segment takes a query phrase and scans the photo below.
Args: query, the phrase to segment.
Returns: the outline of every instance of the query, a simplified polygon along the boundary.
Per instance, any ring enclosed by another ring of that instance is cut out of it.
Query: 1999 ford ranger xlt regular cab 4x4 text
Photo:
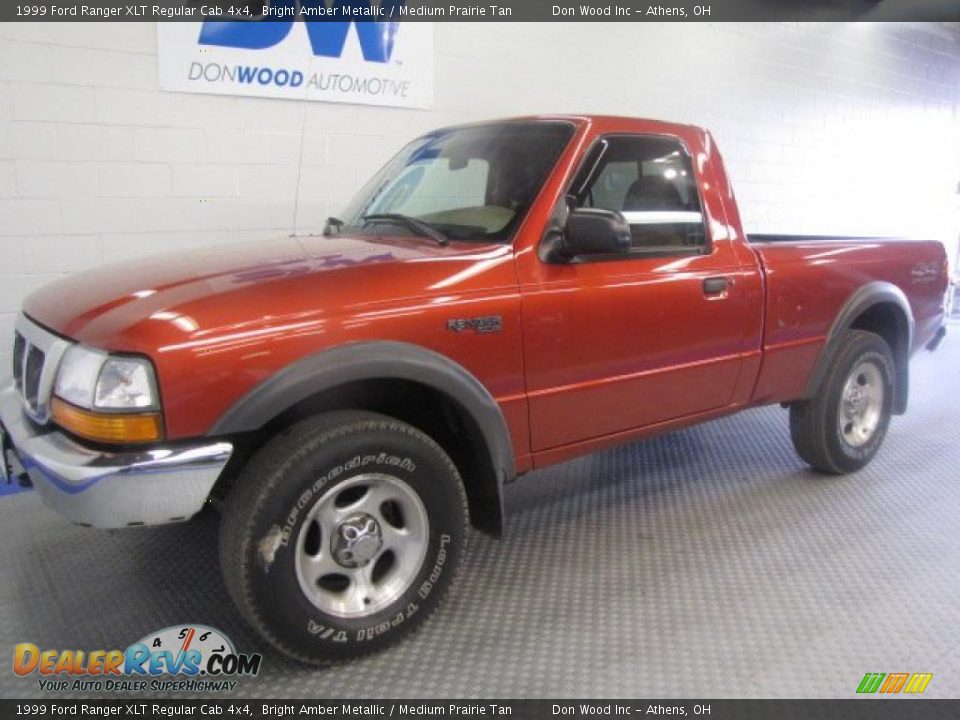
[[[210,503],[221,506],[220,556],[228,590],[248,622],[279,650],[304,662],[323,664],[377,650],[405,635],[430,615],[455,576],[470,525],[495,535],[501,531],[503,486],[529,470],[770,402],[788,405],[792,438],[800,456],[819,472],[846,473],[862,468],[878,452],[892,416],[907,410],[909,356],[918,348],[936,345],[943,333],[947,264],[942,244],[878,239],[746,237],[720,154],[710,134],[696,127],[638,119],[575,116],[526,118],[441,129],[410,143],[373,178],[321,236],[291,238],[116,265],[70,277],[30,295],[16,324],[13,383],[0,394],[5,473],[34,484],[46,504],[75,522],[105,528],[184,521]]]

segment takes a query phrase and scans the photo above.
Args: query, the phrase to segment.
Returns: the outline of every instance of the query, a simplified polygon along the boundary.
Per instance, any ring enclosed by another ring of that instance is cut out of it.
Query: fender
[[[813,397],[827,374],[842,333],[854,326],[855,321],[865,312],[879,303],[893,304],[901,311],[904,319],[903,327],[896,328],[898,340],[897,347],[891,348],[894,354],[896,373],[893,410],[894,414],[903,414],[906,410],[909,391],[908,361],[913,351],[915,322],[908,298],[900,288],[888,282],[876,281],[862,286],[853,293],[840,310],[831,327],[825,344],[815,364],[804,393],[804,399]]]
[[[482,434],[495,476],[483,482],[488,493],[495,493],[491,531],[498,536],[502,530],[503,508],[503,484],[516,476],[515,458],[508,427],[498,404],[483,384],[461,365],[438,353],[410,343],[391,341],[371,341],[354,343],[319,352],[296,361],[259,384],[232,405],[207,433],[211,436],[222,436],[255,431],[310,396],[354,382],[366,380],[407,380],[427,386],[451,398],[470,416]]]

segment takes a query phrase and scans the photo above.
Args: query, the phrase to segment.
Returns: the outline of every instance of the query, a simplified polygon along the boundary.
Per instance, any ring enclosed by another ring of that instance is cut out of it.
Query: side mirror
[[[558,248],[560,254],[568,259],[581,256],[625,254],[631,249],[631,234],[629,225],[621,213],[610,210],[595,208],[578,208],[570,212],[564,227],[563,236]]]

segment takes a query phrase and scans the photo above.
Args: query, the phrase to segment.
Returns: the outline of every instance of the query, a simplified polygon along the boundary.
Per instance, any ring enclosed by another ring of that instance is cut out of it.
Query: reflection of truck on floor
[[[956,319],[960,319],[960,270],[954,276],[948,294],[947,316]]]
[[[945,251],[940,243],[842,238],[746,237],[723,164],[711,135],[696,127],[611,117],[553,117],[494,122],[439,130],[412,142],[366,185],[339,219],[331,218],[324,234],[116,265],[68,278],[30,296],[17,323],[13,385],[0,394],[5,470],[30,479],[49,506],[82,525],[116,527],[186,520],[211,501],[222,505],[221,563],[229,592],[250,624],[283,653],[306,662],[327,663],[381,648],[413,629],[433,611],[457,572],[469,523],[492,534],[502,531],[502,486],[527,471],[769,402],[787,405],[793,441],[801,457],[820,472],[845,473],[864,467],[879,450],[892,416],[907,410],[909,356],[942,337],[947,281]]]

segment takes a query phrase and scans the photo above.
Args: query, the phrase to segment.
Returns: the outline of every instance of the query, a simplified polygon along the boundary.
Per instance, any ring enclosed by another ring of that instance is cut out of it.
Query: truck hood
[[[171,327],[180,337],[211,336],[236,330],[251,331],[254,325],[279,325],[295,318],[299,324],[333,315],[359,313],[408,299],[495,288],[517,283],[511,265],[512,249],[502,245],[453,242],[443,248],[430,239],[402,236],[304,236],[256,243],[234,244],[114,264],[72,276],[42,288],[27,298],[23,310],[35,321],[68,338],[108,350],[150,353],[170,340]]]

